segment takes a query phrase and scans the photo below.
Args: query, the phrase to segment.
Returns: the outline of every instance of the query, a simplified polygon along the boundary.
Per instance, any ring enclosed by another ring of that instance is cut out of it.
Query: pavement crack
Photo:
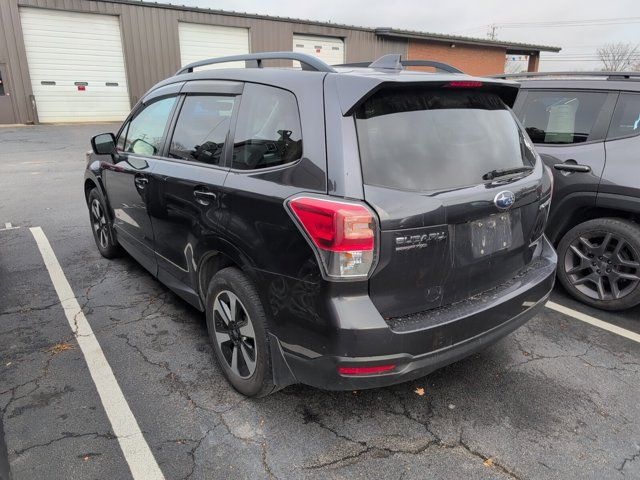
[[[191,468],[188,474],[180,480],[186,480],[191,479],[195,471],[197,465],[196,458],[196,454],[198,450],[201,446],[203,441],[208,437],[213,430],[213,428],[207,430],[202,437],[196,440],[190,439],[184,439],[179,441],[184,441],[188,442],[195,443],[194,447],[187,452],[191,459]]]
[[[510,477],[516,480],[521,480],[521,477],[516,474],[503,465],[496,461],[494,457],[487,456],[483,454],[478,451],[473,449],[464,441],[463,436],[463,431],[461,431],[458,443],[462,448],[470,454],[482,460],[485,465],[490,461],[490,466],[499,470]]]
[[[24,314],[41,311],[45,311],[60,305],[59,301],[46,305],[37,307],[27,307],[1,312],[0,315],[1,316],[19,314]]]
[[[341,434],[336,430],[323,423],[320,419],[320,417],[308,407],[304,406],[302,411],[303,419],[303,423],[306,424],[312,423],[330,432],[337,437],[345,440],[352,443],[358,444],[365,447],[367,446],[366,442],[362,441],[358,441],[351,438],[345,435]]]
[[[266,442],[262,442],[261,445],[261,462],[266,474],[267,474],[269,479],[277,479],[277,478],[272,471],[270,465],[268,464],[267,457],[267,446]]]
[[[16,455],[22,455],[27,452],[33,449],[49,446],[57,442],[69,439],[86,437],[99,438],[109,439],[110,440],[118,438],[111,433],[100,433],[96,432],[88,433],[81,433],[63,432],[63,436],[55,438],[47,442],[35,444],[29,446],[21,449],[14,450]]]
[[[327,462],[324,462],[303,467],[303,469],[308,470],[313,470],[320,469],[337,465],[341,463],[350,461],[355,460],[359,458],[367,453],[371,451],[371,447],[367,447],[359,452],[341,457]]]
[[[629,457],[624,458],[620,466],[615,468],[617,470],[624,474],[624,470],[628,463],[630,463],[634,462],[640,458],[640,445],[637,444],[635,445],[636,449],[636,453],[635,453]]]
[[[305,466],[303,469],[310,470],[320,469],[355,460],[368,453],[377,453],[385,457],[400,454],[406,454],[417,455],[422,453],[434,445],[440,444],[440,440],[427,429],[427,431],[435,438],[419,448],[393,448],[370,445],[365,441],[356,440],[339,432],[335,429],[323,423],[317,414],[304,405],[303,412],[303,422],[307,424],[311,423],[330,432],[335,436],[358,446],[360,450],[356,452],[328,461]],[[425,425],[412,417],[406,417],[422,425]],[[408,414],[406,407],[404,411]],[[397,412],[392,413],[399,415]]]

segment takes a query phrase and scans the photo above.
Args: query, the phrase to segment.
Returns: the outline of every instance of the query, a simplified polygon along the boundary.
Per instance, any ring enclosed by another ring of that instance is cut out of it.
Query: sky
[[[540,70],[598,70],[602,67],[597,58],[597,48],[605,44],[621,42],[640,45],[640,0],[538,0],[534,1],[508,0],[477,0],[473,1],[451,0],[442,1],[398,0],[391,1],[361,0],[301,0],[297,1],[257,0],[157,0],[161,3],[170,3],[207,8],[299,18],[370,27],[391,27],[438,33],[486,38],[491,25],[495,25],[496,39],[562,47],[562,51],[557,54],[543,52]],[[588,21],[589,25],[531,25],[531,22],[562,22]],[[637,59],[640,63],[640,46]]]

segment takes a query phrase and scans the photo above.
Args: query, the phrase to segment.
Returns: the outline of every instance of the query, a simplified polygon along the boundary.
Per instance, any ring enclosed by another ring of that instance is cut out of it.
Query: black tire
[[[640,226],[630,221],[613,218],[598,218],[578,225],[565,234],[558,246],[558,279],[567,292],[580,301],[596,308],[612,311],[628,309],[640,304]]]
[[[113,232],[111,223],[108,218],[105,202],[97,188],[93,188],[90,192],[87,198],[87,202],[89,211],[91,227],[96,245],[101,255],[106,258],[111,259],[120,256],[122,252],[120,247],[115,239]]]
[[[276,389],[273,384],[266,316],[258,294],[251,280],[237,268],[231,267],[220,270],[209,282],[206,298],[206,318],[209,335],[217,361],[226,378],[237,391],[249,397],[262,397],[273,393]],[[223,317],[222,312],[230,313],[231,304],[235,301],[236,315],[231,322],[227,322],[228,317]],[[236,357],[236,367],[232,368],[234,353]],[[253,332],[254,338],[250,338]]]

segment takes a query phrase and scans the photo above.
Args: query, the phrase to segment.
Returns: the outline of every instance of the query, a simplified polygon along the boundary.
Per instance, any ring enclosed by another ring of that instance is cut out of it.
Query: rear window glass
[[[427,191],[457,188],[483,183],[482,176],[491,171],[534,165],[535,161],[532,144],[521,129],[512,113],[496,94],[474,90],[405,88],[392,90],[382,90],[365,102],[355,114],[365,184],[409,190]]]

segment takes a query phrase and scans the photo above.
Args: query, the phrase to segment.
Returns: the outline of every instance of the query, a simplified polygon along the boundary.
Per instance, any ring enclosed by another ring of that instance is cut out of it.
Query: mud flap
[[[268,332],[271,358],[273,381],[274,385],[280,389],[298,382],[292,372],[286,361],[280,344],[277,338],[272,334]]]

